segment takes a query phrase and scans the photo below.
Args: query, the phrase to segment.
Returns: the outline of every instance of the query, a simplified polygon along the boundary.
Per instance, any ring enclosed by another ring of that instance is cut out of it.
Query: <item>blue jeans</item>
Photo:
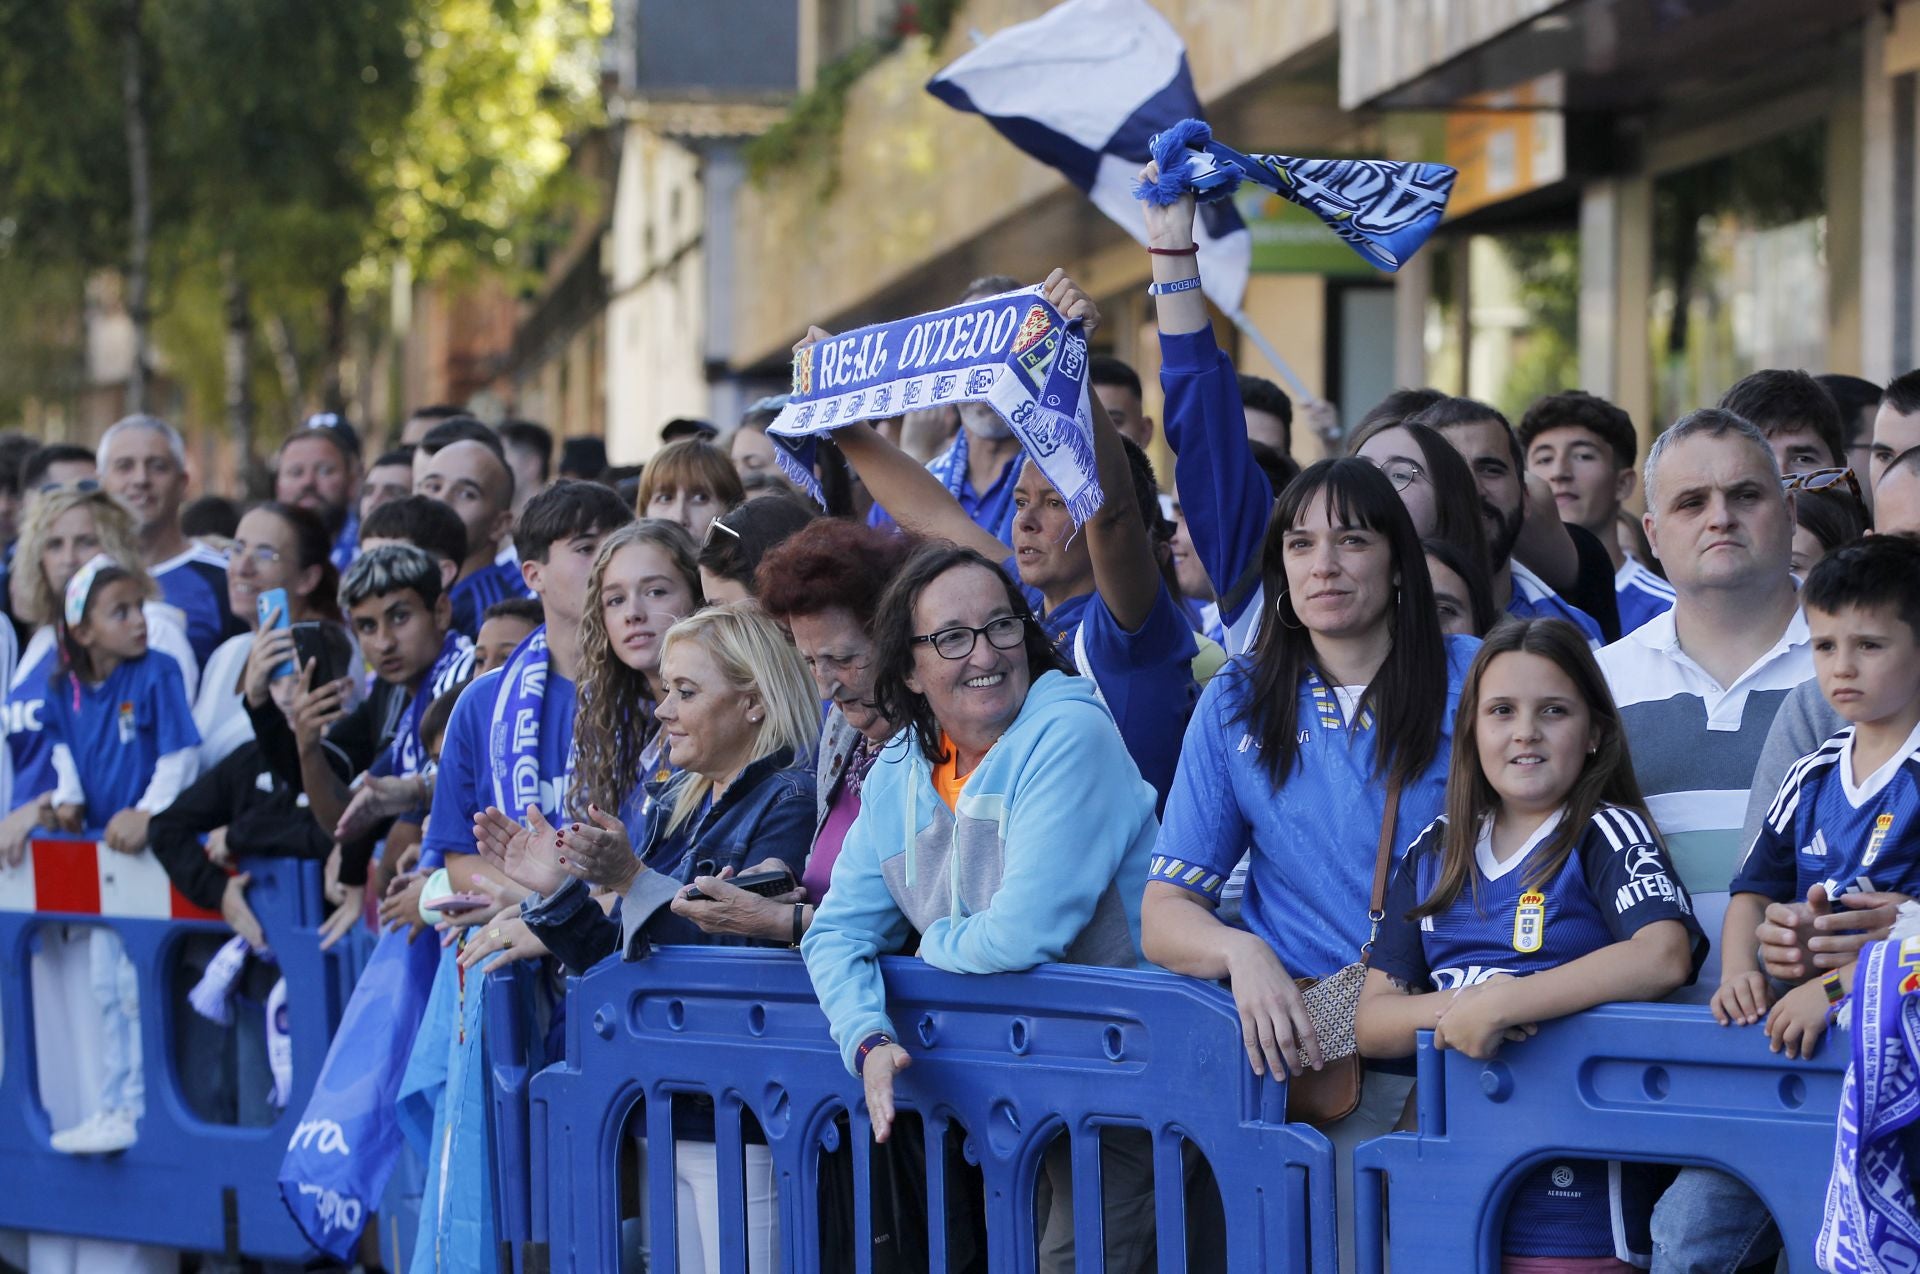
[[[1729,1274],[1779,1251],[1783,1243],[1764,1202],[1739,1180],[1715,1169],[1693,1166],[1682,1168],[1678,1177],[1656,1203],[1651,1222],[1653,1249],[1652,1274]]]
[[[124,1110],[137,1119],[144,1113],[144,1087],[137,973],[116,934],[104,927],[94,927],[89,934],[89,966],[90,986],[101,1021],[101,1085],[98,1102],[100,1110]]]

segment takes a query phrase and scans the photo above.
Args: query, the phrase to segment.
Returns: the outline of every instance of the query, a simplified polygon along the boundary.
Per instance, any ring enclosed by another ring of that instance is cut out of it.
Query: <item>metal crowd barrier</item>
[[[1710,1165],[1743,1180],[1766,1202],[1781,1230],[1792,1270],[1810,1270],[1833,1151],[1840,1090],[1848,1056],[1845,1033],[1830,1032],[1812,1060],[1791,1061],[1769,1051],[1762,1027],[1721,1027],[1702,1006],[1622,1003],[1542,1025],[1538,1036],[1482,1062],[1431,1047],[1431,1033],[1422,1033],[1418,1059],[1418,1132],[1391,1134],[1360,1146],[1355,1153],[1356,1225],[1360,1271],[1376,1274],[1388,1265],[1381,1223],[1384,1209],[1394,1268],[1496,1270],[1507,1197],[1526,1172],[1557,1157]]]
[[[535,1068],[536,1043],[529,1015],[524,1010],[540,967],[539,963],[518,962],[485,977],[484,1038],[490,1107],[496,1160],[492,1181],[499,1239],[498,1274],[531,1274],[538,1268],[525,1262],[534,1235],[531,1189],[535,1149],[529,1139],[529,1091]]]
[[[294,1075],[290,1103],[270,1127],[241,1127],[208,1122],[187,1108],[176,1063],[175,991],[170,982],[176,949],[192,933],[228,935],[225,925],[182,899],[149,853],[134,857],[113,853],[93,839],[42,835],[31,843],[29,860],[16,869],[0,869],[0,1012],[5,1013],[0,1075],[0,1227],[141,1243],[269,1260],[303,1261],[312,1252],[282,1204],[276,1178],[351,986],[351,964],[343,954],[318,950],[316,930],[327,913],[318,863],[268,859],[242,863],[252,877],[248,895],[287,982]],[[36,1063],[30,960],[41,928],[59,924],[103,925],[117,933],[138,973],[145,1102],[136,1144],[120,1154],[77,1156],[53,1152]]]
[[[934,1271],[945,1270],[945,1133],[964,1128],[966,1155],[984,1174],[989,1265],[994,1271],[1031,1271],[1035,1264],[1034,1192],[1044,1153],[1062,1130],[1071,1140],[1076,1251],[1101,1251],[1100,1130],[1135,1127],[1151,1134],[1160,1271],[1184,1270],[1183,1143],[1191,1143],[1210,1163],[1227,1220],[1225,1251],[1235,1271],[1332,1271],[1336,1265],[1331,1145],[1314,1129],[1284,1124],[1284,1085],[1251,1075],[1231,999],[1217,987],[1168,974],[1054,967],[1017,975],[965,976],[942,973],[914,960],[883,960],[890,1012],[915,1060],[895,1089],[900,1108],[920,1113],[926,1129],[929,1245]],[[722,1269],[746,1270],[741,1119],[750,1111],[770,1148],[778,1194],[781,1261],[788,1272],[819,1268],[820,1157],[839,1143],[836,1115],[851,1115],[856,1251],[825,1256],[830,1268],[870,1269],[870,1131],[860,1082],[845,1070],[800,959],[789,952],[664,947],[640,963],[608,962],[571,984],[564,1059],[532,1078],[530,1221],[524,1268],[602,1274],[619,1269],[620,1161],[630,1112],[643,1101],[652,1268],[673,1269],[676,1260],[672,1109],[675,1096],[707,1095],[715,1104]]]

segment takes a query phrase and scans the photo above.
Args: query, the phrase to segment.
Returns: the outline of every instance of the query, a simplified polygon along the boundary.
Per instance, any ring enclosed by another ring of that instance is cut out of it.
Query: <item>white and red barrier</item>
[[[191,903],[173,887],[164,869],[149,850],[132,856],[115,852],[97,839],[38,837],[30,841],[28,853],[18,868],[0,867],[0,912],[36,912],[129,919],[220,920],[220,916]]]

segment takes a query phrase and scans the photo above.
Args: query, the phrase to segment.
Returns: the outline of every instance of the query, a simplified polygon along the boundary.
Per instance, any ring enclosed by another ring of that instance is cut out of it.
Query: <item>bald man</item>
[[[479,441],[462,440],[441,448],[426,461],[414,491],[445,504],[459,517],[467,533],[468,552],[451,592],[455,627],[472,637],[487,609],[500,600],[531,595],[516,567],[497,561],[502,541],[512,532],[513,520],[514,474],[497,450]]]

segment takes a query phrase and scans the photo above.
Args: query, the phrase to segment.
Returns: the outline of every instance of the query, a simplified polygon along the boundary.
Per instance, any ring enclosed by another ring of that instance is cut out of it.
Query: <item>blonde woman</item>
[[[52,676],[60,667],[54,626],[61,613],[66,587],[83,565],[101,553],[123,565],[140,580],[147,596],[159,596],[143,571],[132,520],[126,510],[90,480],[38,492],[29,501],[14,560],[11,587],[16,616],[34,629],[8,683],[6,704],[7,744],[13,779],[4,819],[0,819],[0,865],[18,864],[33,828],[51,822],[51,796],[55,787],[52,746],[42,731]],[[143,608],[151,647],[172,657],[179,666],[189,703],[198,689],[199,671],[178,610],[159,601],[148,601]]]
[[[653,943],[742,945],[749,939],[705,932],[670,909],[672,900],[750,862],[775,859],[798,881],[814,833],[815,778],[809,755],[819,727],[819,704],[801,658],[755,602],[739,602],[700,611],[666,631],[661,656],[662,699],[655,710],[672,764],[680,771],[630,838],[626,824],[594,803],[584,820],[555,829],[531,809],[531,829],[520,829],[495,808],[476,819],[476,841],[488,861],[537,894],[522,906],[522,918],[535,935],[572,970],[583,971],[614,951],[617,943],[629,959],[643,958]],[[692,1100],[675,1104],[675,1160],[680,1274],[718,1271],[718,1194],[711,1104]],[[753,1271],[771,1271],[778,1262],[778,1232],[770,1156],[763,1144],[746,1146],[749,1266]],[[619,920],[610,919],[590,897],[589,886],[604,888],[619,898]]]

